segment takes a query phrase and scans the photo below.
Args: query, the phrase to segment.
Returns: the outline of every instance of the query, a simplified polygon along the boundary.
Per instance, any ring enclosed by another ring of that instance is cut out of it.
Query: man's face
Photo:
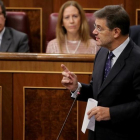
[[[95,28],[93,32],[94,36],[95,34],[96,40],[96,44],[99,46],[105,47],[109,49],[110,47],[111,49],[114,40],[114,36],[113,31],[110,30],[106,25],[107,25],[106,23],[106,19],[98,19],[98,17],[95,21]]]
[[[2,31],[5,25],[5,20],[6,20],[2,12],[2,9],[0,5],[0,33]]]

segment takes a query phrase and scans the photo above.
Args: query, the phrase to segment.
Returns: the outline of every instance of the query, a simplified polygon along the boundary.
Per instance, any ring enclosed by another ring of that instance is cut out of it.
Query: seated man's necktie
[[[106,61],[105,69],[104,74],[104,81],[105,79],[108,75],[111,69],[111,61],[114,56],[115,56],[111,51],[108,55],[108,57]]]

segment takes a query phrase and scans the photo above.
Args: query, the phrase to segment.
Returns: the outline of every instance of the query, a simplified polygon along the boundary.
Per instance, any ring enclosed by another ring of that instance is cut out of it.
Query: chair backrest
[[[132,25],[134,26],[130,26],[130,30],[129,34],[132,40],[139,46],[140,46],[140,25]]]
[[[58,17],[58,13],[53,13],[51,14],[50,14],[48,26],[48,29],[46,35],[46,48],[47,46],[47,45],[49,42],[50,41],[55,38],[56,38],[56,26]],[[93,32],[94,28],[94,24],[95,20],[94,15],[93,13],[85,13],[89,26],[90,30],[90,36],[95,39],[95,38],[92,32]]]
[[[26,33],[28,36],[29,42],[30,52],[31,50],[31,45],[32,47],[31,43],[30,28],[29,20],[27,14],[25,12],[21,12],[7,11],[6,14],[6,20],[5,25],[6,27],[10,27],[22,32]]]

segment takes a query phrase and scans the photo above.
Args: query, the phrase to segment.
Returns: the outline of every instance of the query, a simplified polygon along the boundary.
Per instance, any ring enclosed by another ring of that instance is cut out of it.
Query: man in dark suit
[[[9,27],[5,27],[6,13],[5,7],[2,1],[0,0],[0,52],[29,52],[28,39],[27,35],[24,33],[18,31],[14,29]]]
[[[140,139],[140,133],[139,135],[140,127],[140,49],[129,37],[129,30],[130,22],[129,17],[125,10],[121,6],[117,5],[109,5],[111,6],[106,6],[102,9],[95,12],[94,14],[96,18],[95,21],[95,28],[93,32],[95,34],[96,40],[97,45],[101,46],[101,48],[96,55],[94,64],[94,68],[93,72],[92,79],[89,85],[83,84],[78,82],[77,77],[74,73],[70,72],[66,66],[62,64],[61,66],[63,70],[62,74],[63,76],[62,83],[68,90],[76,92],[72,92],[72,97],[76,98],[77,91],[80,90],[80,94],[77,99],[83,101],[87,101],[89,97],[98,101],[98,105],[89,110],[87,114],[90,119],[93,115],[96,121],[95,124],[95,131],[89,130],[89,135],[88,140],[135,140]],[[110,58],[112,53],[112,59]]]
[[[130,30],[129,35],[134,42],[139,46],[140,46],[140,25],[132,25],[134,26],[130,26]]]

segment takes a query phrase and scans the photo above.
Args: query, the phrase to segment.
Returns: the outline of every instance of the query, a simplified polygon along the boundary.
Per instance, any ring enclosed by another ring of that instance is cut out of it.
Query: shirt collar
[[[129,42],[130,40],[129,36],[121,45],[114,50],[112,51],[116,58],[117,57],[118,59],[119,56],[125,48]]]
[[[5,26],[2,31],[0,33],[0,40],[2,40],[2,37],[4,33],[5,29]]]

